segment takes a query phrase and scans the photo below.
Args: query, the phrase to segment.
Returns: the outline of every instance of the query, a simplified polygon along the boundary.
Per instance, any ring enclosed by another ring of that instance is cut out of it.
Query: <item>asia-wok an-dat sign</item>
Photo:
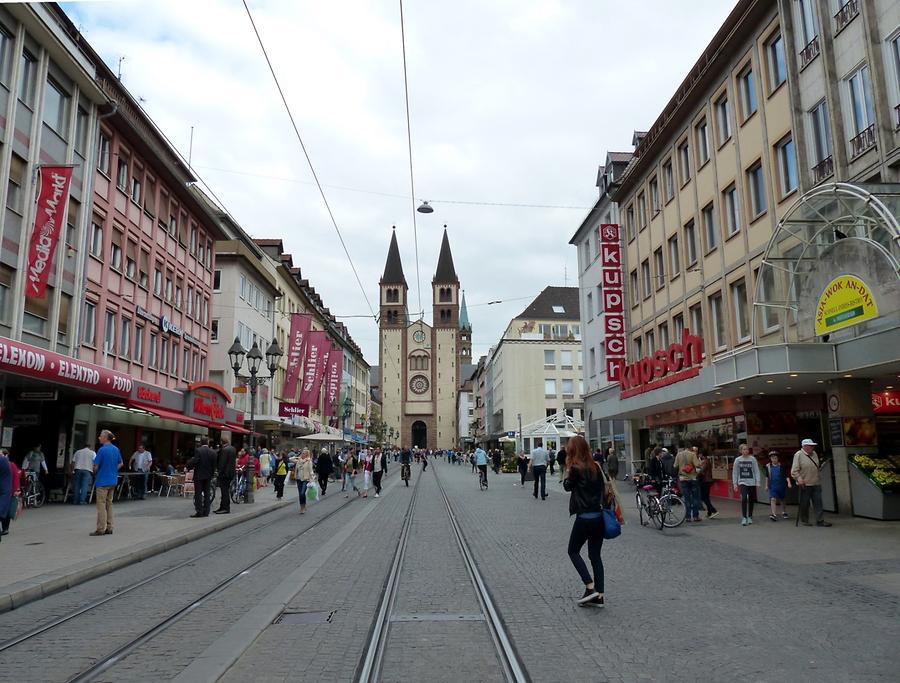
[[[625,331],[622,266],[621,255],[620,233],[618,224],[601,224],[599,228],[601,265],[601,284],[604,316],[605,352],[606,375],[609,382],[618,382],[621,378],[621,369],[625,359]]]
[[[879,315],[877,306],[871,290],[860,278],[845,274],[831,280],[818,299],[815,317],[815,333],[819,336],[875,318]]]
[[[683,329],[681,340],[655,352],[652,357],[645,357],[624,367],[620,381],[621,390],[620,397],[624,399],[687,379],[694,377],[699,374],[703,358],[703,341],[701,337],[691,334],[688,329]]]
[[[73,170],[71,166],[41,166],[38,173],[39,191],[35,209],[34,225],[28,249],[28,259],[26,268],[25,293],[28,298],[44,299],[54,256],[68,204],[69,187]]]

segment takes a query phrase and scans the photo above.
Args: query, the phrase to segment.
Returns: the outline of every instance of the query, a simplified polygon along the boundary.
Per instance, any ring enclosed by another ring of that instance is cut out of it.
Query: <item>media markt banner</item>
[[[43,299],[45,295],[47,284],[68,202],[69,189],[73,168],[69,166],[40,166],[38,176],[39,191],[35,209],[34,226],[29,245],[25,284],[25,293],[27,297]]]
[[[878,309],[871,290],[860,278],[850,275],[842,275],[830,281],[818,299],[815,320],[815,332],[817,336],[828,334],[837,330],[855,325],[879,317]]]

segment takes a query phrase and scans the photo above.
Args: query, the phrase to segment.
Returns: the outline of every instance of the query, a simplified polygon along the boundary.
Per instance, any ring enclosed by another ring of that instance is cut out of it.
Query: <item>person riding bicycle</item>
[[[485,487],[487,487],[487,453],[479,446],[475,452],[475,463],[480,475],[483,479]]]
[[[407,487],[411,474],[411,465],[412,455],[408,448],[403,448],[400,454],[401,470],[401,479],[405,480]]]

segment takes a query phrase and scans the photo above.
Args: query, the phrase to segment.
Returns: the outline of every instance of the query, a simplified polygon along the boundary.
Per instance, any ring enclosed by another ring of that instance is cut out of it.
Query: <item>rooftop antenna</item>
[[[123,55],[119,57],[118,64],[118,72],[117,77],[121,82],[122,74],[122,65],[123,61],[127,58]]]

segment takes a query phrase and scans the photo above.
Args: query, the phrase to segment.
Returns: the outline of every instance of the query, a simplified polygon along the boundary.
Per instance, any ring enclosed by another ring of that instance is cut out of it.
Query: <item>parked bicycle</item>
[[[23,507],[29,507],[38,508],[42,506],[46,499],[46,492],[43,485],[39,479],[38,473],[29,470],[26,473],[26,481],[22,488]]]
[[[234,504],[239,504],[246,501],[249,488],[249,483],[245,468],[239,466],[236,470],[236,477],[231,481],[229,492],[231,500]]]
[[[634,477],[636,487],[635,500],[642,526],[651,523],[659,529],[679,527],[684,521],[686,514],[685,506],[682,498],[677,494],[674,484],[674,479],[666,477],[659,493],[647,474],[641,474]]]

